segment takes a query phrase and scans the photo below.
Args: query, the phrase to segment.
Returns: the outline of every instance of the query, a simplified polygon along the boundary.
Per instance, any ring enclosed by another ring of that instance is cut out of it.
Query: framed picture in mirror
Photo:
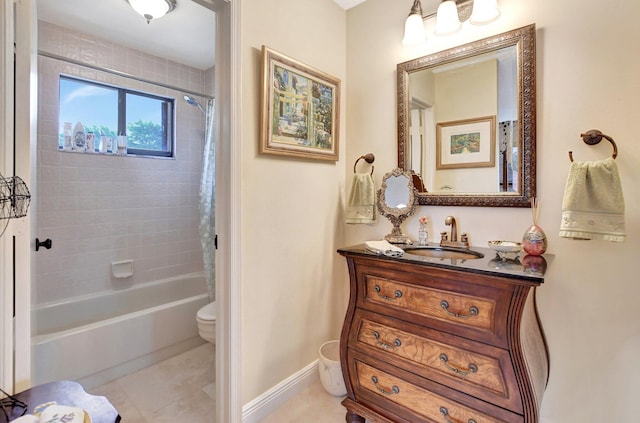
[[[262,50],[262,69],[260,153],[294,156],[303,158],[338,161],[339,129],[340,80],[334,77],[275,51],[263,45]]]
[[[481,167],[495,167],[496,126],[496,116],[478,118],[436,123],[436,169],[472,168]]]

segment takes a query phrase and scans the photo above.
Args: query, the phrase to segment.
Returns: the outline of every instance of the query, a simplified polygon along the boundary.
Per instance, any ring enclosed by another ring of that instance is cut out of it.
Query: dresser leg
[[[345,419],[347,423],[365,423],[365,419],[362,417],[351,411],[347,411]]]

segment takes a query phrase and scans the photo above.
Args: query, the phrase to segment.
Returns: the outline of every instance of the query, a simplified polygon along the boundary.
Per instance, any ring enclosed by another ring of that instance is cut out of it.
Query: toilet
[[[196,317],[198,326],[199,334],[202,338],[211,343],[215,345],[216,319],[216,305],[214,301],[200,308]]]

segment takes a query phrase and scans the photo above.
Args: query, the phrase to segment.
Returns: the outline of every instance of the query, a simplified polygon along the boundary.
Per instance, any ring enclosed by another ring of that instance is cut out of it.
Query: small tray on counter
[[[520,252],[522,248],[522,244],[518,242],[508,241],[497,240],[493,241],[487,241],[490,248],[498,252]]]

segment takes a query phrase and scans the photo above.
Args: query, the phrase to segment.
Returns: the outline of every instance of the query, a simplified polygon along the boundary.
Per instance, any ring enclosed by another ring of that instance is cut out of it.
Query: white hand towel
[[[398,247],[393,245],[384,239],[380,241],[366,241],[365,246],[366,250],[370,251],[377,254],[383,254],[387,256],[394,257],[398,257],[404,255],[404,250]]]
[[[11,423],[40,423],[40,419],[36,416],[31,414],[27,414],[11,421]]]
[[[51,405],[41,412],[40,417],[40,422],[53,423],[85,423],[85,411],[77,407],[57,405]]]
[[[46,403],[34,407],[34,415],[39,417],[36,421],[50,423],[91,423],[91,419],[87,413],[82,409],[78,407],[59,405],[54,401]],[[29,422],[28,419],[25,423]]]
[[[624,214],[625,209],[623,193],[616,163],[612,157],[600,161],[582,162],[572,161],[566,184],[562,207],[562,219],[560,229],[560,237],[579,239],[596,239],[620,242],[624,241],[626,236]]]
[[[376,201],[375,186],[372,176],[368,173],[363,174],[354,174],[349,200],[345,212],[345,223],[352,224],[366,224],[375,223],[376,219],[376,210],[375,203]]]

